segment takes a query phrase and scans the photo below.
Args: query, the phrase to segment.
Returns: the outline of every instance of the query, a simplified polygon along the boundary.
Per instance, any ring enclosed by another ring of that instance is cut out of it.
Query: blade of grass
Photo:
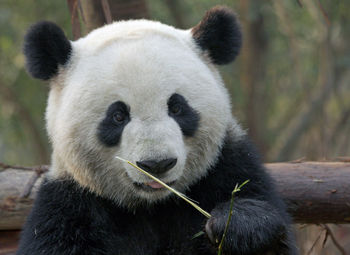
[[[193,200],[187,197],[183,194],[172,188],[165,183],[160,180],[141,168],[134,164],[128,160],[126,160],[117,156],[116,157],[116,158],[127,163],[135,168],[152,179],[160,184],[184,200],[191,205],[205,216],[205,217],[210,218],[211,216],[211,215],[196,204],[193,201]]]
[[[236,185],[233,191],[232,190],[232,195],[230,205],[229,213],[227,221],[225,227],[224,232],[221,239],[218,249],[218,255],[221,255],[222,253],[222,249],[223,245],[228,229],[229,223],[230,223],[233,212],[233,207],[235,195],[235,193],[239,192],[243,186],[249,182],[249,180],[247,180],[240,184],[241,185],[236,184]]]

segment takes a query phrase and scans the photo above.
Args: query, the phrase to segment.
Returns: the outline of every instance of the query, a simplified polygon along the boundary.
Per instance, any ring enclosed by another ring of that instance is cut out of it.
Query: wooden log
[[[266,164],[267,170],[275,180],[277,185],[277,189],[285,200],[292,215],[296,223],[310,223],[314,224],[323,223],[350,223],[350,163],[334,162],[306,162],[302,163],[274,163]],[[35,172],[11,169],[0,172],[0,230],[12,230],[21,228],[30,210],[39,184],[41,179],[36,184],[32,193],[26,198],[20,198],[26,185],[30,180]]]
[[[0,255],[15,255],[17,249],[18,243],[20,236],[20,231],[0,231]]]
[[[266,167],[273,178],[276,180],[277,188],[284,198],[292,215],[295,222],[300,223],[311,223],[315,224],[322,223],[350,223],[350,163],[336,162],[306,162],[304,163],[278,163],[266,164]]]
[[[29,213],[31,209],[38,187],[41,182],[42,177],[36,182],[32,190],[32,191],[28,197],[22,197],[23,192],[26,188],[27,183],[31,181],[32,177],[37,174],[33,171],[27,171],[15,169],[9,169],[0,172],[0,230],[12,230],[21,229],[26,217]]]

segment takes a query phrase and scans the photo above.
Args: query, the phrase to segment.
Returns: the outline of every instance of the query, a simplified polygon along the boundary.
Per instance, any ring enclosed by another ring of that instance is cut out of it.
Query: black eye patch
[[[111,147],[117,145],[121,138],[122,132],[124,128],[130,120],[129,110],[126,104],[120,101],[117,101],[109,106],[106,113],[105,118],[101,122],[98,127],[97,135],[100,141],[105,145]]]
[[[195,111],[188,103],[184,97],[179,94],[175,93],[169,99],[167,105],[168,103],[168,112],[169,116],[173,118],[177,122],[185,136],[193,136],[198,127],[200,117],[198,112]]]

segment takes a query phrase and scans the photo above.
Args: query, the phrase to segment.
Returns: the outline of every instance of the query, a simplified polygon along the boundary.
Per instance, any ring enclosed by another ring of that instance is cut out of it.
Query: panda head
[[[180,30],[157,22],[145,20],[136,20],[117,22],[95,30],[85,37],[73,42],[69,41],[59,27],[49,22],[42,22],[33,26],[27,34],[24,49],[27,61],[27,69],[35,78],[49,80],[51,86],[46,114],[47,128],[53,147],[51,178],[71,178],[81,185],[102,196],[110,198],[127,207],[150,204],[168,197],[170,193],[136,169],[116,158],[116,156],[132,161],[178,190],[184,192],[191,185],[204,176],[217,159],[226,134],[235,121],[232,117],[229,97],[215,66],[233,61],[239,51],[241,44],[241,35],[239,25],[233,13],[225,7],[215,7],[209,11],[198,25],[188,30]],[[235,135],[240,136],[240,128],[236,125]]]

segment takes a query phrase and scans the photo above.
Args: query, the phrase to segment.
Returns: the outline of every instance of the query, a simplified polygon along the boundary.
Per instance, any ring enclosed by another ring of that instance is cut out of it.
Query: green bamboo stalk
[[[221,241],[218,248],[218,255],[221,255],[222,253],[222,249],[225,238],[228,230],[229,224],[230,223],[233,212],[233,207],[235,195],[235,193],[239,192],[242,187],[250,181],[248,180],[247,180],[240,185],[236,184],[236,185],[233,191],[232,190],[232,195],[230,205],[229,215],[225,226],[224,232],[222,236]]]

